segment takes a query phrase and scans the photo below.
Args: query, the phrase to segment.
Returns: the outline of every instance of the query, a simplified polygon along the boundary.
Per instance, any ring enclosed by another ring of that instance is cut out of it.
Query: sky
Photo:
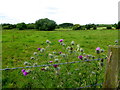
[[[83,25],[91,23],[98,24],[113,24],[118,22],[118,4],[119,0],[0,0],[0,23],[6,23],[15,24],[23,22],[28,23],[35,23],[35,21],[40,19],[47,18],[51,20],[54,20],[57,24],[66,23],[80,24]]]

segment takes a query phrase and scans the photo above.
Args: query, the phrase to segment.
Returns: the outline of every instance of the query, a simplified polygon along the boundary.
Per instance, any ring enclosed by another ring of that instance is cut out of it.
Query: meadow
[[[89,30],[71,31],[73,30],[67,31],[46,31],[24,30],[3,30],[2,33],[2,68],[8,68],[21,67],[37,65],[50,64],[54,64],[67,62],[78,61],[84,61],[84,59],[81,60],[81,59],[77,57],[81,55],[85,57],[87,56],[92,56],[86,58],[91,60],[93,55],[94,57],[95,55],[95,59],[101,58],[105,58],[107,54],[108,46],[109,45],[115,45],[115,40],[119,39],[118,38],[118,31],[116,30],[106,30],[102,29],[104,30]],[[89,85],[94,85],[98,83],[102,83],[104,80],[105,66],[106,60],[102,61],[92,61],[76,63],[63,65],[53,66],[42,67],[28,68],[23,68],[30,73],[26,74],[28,75],[24,75],[21,71],[23,69],[10,70],[2,71],[2,84],[3,88],[76,88],[83,87]],[[99,47],[104,50],[104,52],[99,54],[95,52],[97,47]],[[81,50],[76,51],[77,48],[79,43],[79,48],[83,48],[84,52],[79,51]],[[57,40],[63,39],[65,46],[59,44],[63,44]],[[72,47],[74,51],[70,50],[72,51],[65,49],[69,46]],[[103,86],[101,85],[97,86],[92,86],[90,87],[100,88]],[[39,52],[41,51],[37,48],[44,49],[43,52]],[[52,43],[46,43],[46,40],[48,40]],[[74,41],[74,45],[70,45],[72,41]],[[62,55],[65,54],[66,56]],[[103,65],[100,64],[103,63]]]

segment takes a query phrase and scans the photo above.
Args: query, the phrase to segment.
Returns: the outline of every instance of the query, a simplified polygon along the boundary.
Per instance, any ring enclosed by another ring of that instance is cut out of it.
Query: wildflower
[[[56,52],[53,52],[53,54],[56,54]]]
[[[65,46],[66,44],[62,42],[62,44],[60,45]]]
[[[84,51],[81,47],[80,50],[80,52],[83,52]]]
[[[30,59],[32,60],[36,58],[32,57]]]
[[[76,43],[73,41],[72,40],[71,45],[74,45]]]
[[[41,68],[41,70],[45,70],[45,68]]]
[[[49,66],[47,66],[46,65],[45,70],[49,70]]]
[[[95,59],[95,56],[92,56],[92,59]]]
[[[51,63],[54,61],[49,61]]]
[[[85,60],[87,60],[87,58],[85,57],[82,58]]]
[[[97,47],[96,50],[100,50],[100,47]]]
[[[29,65],[29,63],[25,61],[24,64],[25,65]]]
[[[70,49],[70,47],[69,45],[66,49],[68,49],[66,50]]]
[[[104,52],[104,49],[99,50],[102,52],[100,53]]]
[[[41,48],[40,52],[44,52],[46,50],[43,48]]]
[[[57,62],[60,60],[58,59],[53,60],[56,62]]]
[[[82,60],[83,58],[84,57],[80,55],[80,56],[77,57]]]
[[[25,72],[25,69],[22,69],[22,72]]]
[[[48,40],[46,40],[46,43],[52,43]]]
[[[37,55],[37,52],[32,53],[35,55]]]
[[[116,40],[115,43],[118,43],[118,40]]]
[[[97,47],[96,49],[96,53],[99,54],[100,52],[100,47]]]
[[[28,73],[27,72],[23,72],[23,74],[25,77]]]
[[[41,49],[42,48],[38,48],[39,52]]]
[[[60,39],[59,42],[63,42],[63,39]]]
[[[59,52],[60,55],[62,52]]]
[[[53,64],[54,68],[55,68],[59,67],[58,66],[56,63],[54,66]]]

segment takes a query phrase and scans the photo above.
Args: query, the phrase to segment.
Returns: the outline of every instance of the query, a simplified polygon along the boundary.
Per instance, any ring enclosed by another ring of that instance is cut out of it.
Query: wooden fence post
[[[120,86],[119,80],[118,80],[120,77],[120,46],[119,45],[115,45],[111,46],[110,44],[108,51],[108,57],[106,62],[107,66],[106,64],[106,70],[104,79],[103,88],[118,88],[118,86]]]

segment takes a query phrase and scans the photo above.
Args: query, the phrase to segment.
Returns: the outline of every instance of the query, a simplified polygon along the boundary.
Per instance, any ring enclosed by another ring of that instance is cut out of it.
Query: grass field
[[[68,53],[65,48],[72,45],[70,45],[71,41],[75,41],[75,46],[74,44],[73,48],[76,48],[76,44],[80,44],[80,48],[83,48],[86,55],[92,55],[97,57],[98,56],[95,52],[95,48],[99,47],[105,50],[104,54],[102,55],[107,55],[108,45],[115,45],[114,41],[118,39],[118,31],[116,30],[94,30],[68,31],[42,31],[26,30],[22,31],[14,30],[3,30],[2,33],[2,68],[24,67],[25,67],[24,62],[28,62],[32,64],[29,64],[32,65],[36,63],[39,65],[45,64],[49,64],[49,61],[53,61],[53,63],[69,62],[74,61],[78,61],[80,60],[76,57],[82,54],[78,51],[77,54],[73,53]],[[30,68],[31,72],[26,76],[22,75],[21,69],[5,71],[1,72],[3,73],[2,77],[3,81],[3,88],[77,88],[86,86],[91,84],[94,85],[94,84],[103,82],[105,69],[105,60],[104,62],[104,66],[102,67],[99,65],[100,61],[94,61],[90,62],[86,62],[73,64],[64,65],[60,65],[60,74],[56,76],[57,69],[51,66],[47,68],[49,68],[50,69],[44,71],[40,69],[43,67],[35,68]],[[54,58],[48,58],[49,54],[53,52],[62,52],[69,55],[66,57],[68,58],[60,57],[59,54],[54,54],[61,60],[57,62],[52,59],[56,59]],[[31,60],[30,57],[36,57],[37,59],[37,56],[33,55],[34,52],[38,52],[37,48],[45,48],[45,51],[45,52],[39,54],[40,59],[36,60]],[[64,43],[68,46],[61,46],[58,41],[60,39],[64,39]],[[51,43],[48,48],[46,48],[48,45],[45,41],[50,39]],[[99,88],[103,86],[97,86]]]

